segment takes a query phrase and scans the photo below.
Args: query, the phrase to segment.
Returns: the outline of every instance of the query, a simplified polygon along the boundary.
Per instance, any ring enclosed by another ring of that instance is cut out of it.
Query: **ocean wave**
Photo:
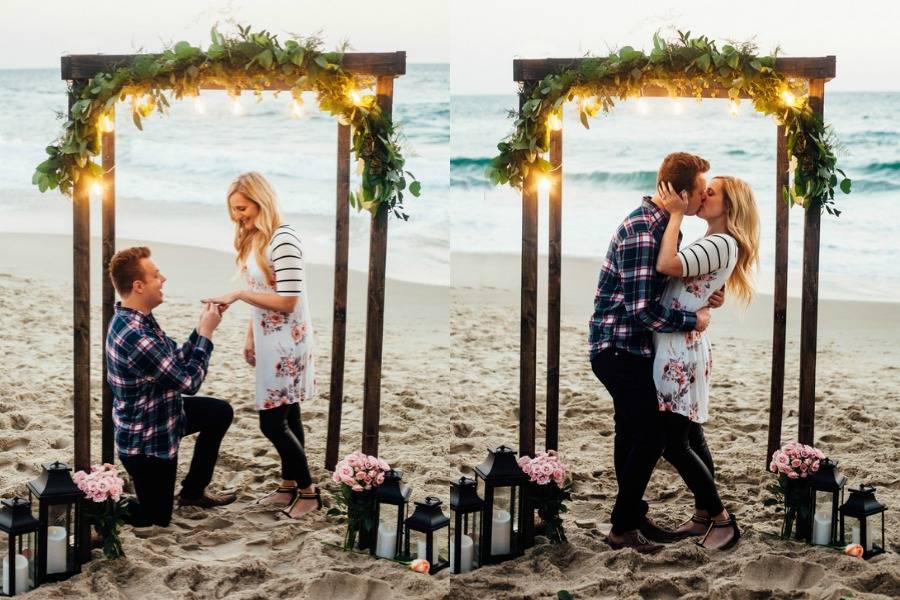
[[[648,170],[638,170],[621,172],[599,171],[579,172],[565,171],[564,177],[567,182],[598,184],[613,184],[618,187],[626,189],[642,189],[653,188],[656,183],[657,172]],[[490,164],[492,159],[484,157],[455,157],[450,160],[451,168],[451,186],[470,187],[490,187],[490,182],[484,172]]]
[[[876,162],[870,163],[861,168],[860,172],[869,174],[884,173],[900,173],[900,161],[893,161],[891,162]]]

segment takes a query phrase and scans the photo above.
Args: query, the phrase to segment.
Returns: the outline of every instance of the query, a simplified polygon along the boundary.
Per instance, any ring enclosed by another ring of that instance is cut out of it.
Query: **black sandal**
[[[706,526],[707,529],[703,532],[699,533],[692,533],[684,532],[686,537],[691,537],[700,536],[704,535],[712,521],[711,517],[705,517],[694,513],[689,520],[678,526],[680,527],[689,523],[695,523],[701,525]]]
[[[315,510],[320,510],[323,506],[320,489],[316,486],[315,493],[310,493],[298,492],[288,507],[280,510],[276,514],[276,519],[281,520],[300,520],[291,515],[291,512],[298,501],[306,499],[308,500],[315,499],[317,503]]]
[[[724,521],[718,521],[712,520],[706,534],[704,534],[701,540],[694,542],[699,546],[708,549],[703,545],[713,528],[732,528],[733,532],[733,537],[721,547],[716,549],[717,550],[722,551],[730,549],[737,543],[740,538],[740,530],[733,514],[729,514],[728,520]]]
[[[298,492],[298,488],[295,486],[278,486],[274,491],[269,493],[262,497],[254,501],[254,505],[259,505],[263,503],[264,500],[273,496],[279,493],[287,493],[291,494],[291,499],[287,502],[291,505],[294,501]]]

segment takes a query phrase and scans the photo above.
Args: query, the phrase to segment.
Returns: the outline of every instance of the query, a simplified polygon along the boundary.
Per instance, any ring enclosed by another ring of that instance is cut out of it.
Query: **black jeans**
[[[233,419],[233,409],[226,401],[208,397],[184,397],[183,402],[186,419],[185,436],[198,433],[190,468],[182,483],[181,495],[186,498],[195,498],[201,496],[212,478],[221,442]],[[126,522],[137,527],[153,525],[168,526],[172,516],[177,465],[177,458],[163,459],[146,455],[120,455],[120,460],[131,478],[138,500],[130,503],[130,515]]]
[[[680,414],[663,412],[666,431],[667,445],[663,456],[675,468],[695,497],[695,508],[707,511],[711,517],[722,512],[723,506],[714,481],[714,466],[703,433],[701,425]]]
[[[635,355],[619,349],[610,348],[603,351],[591,361],[592,370],[613,398],[615,431],[614,446],[614,460],[618,491],[611,518],[613,533],[619,534],[640,528],[649,507],[642,498],[653,471],[665,448],[665,431],[658,406],[652,370],[653,359]]]
[[[298,402],[259,411],[259,423],[261,431],[274,445],[280,457],[282,465],[282,479],[296,481],[299,488],[305,488],[311,485],[312,481],[304,448],[304,436],[300,414],[300,403]]]

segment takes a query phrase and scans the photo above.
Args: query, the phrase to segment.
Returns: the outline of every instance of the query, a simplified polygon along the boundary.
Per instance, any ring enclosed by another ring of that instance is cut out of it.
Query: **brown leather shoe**
[[[186,498],[179,494],[179,506],[196,506],[202,508],[209,508],[227,505],[235,501],[236,497],[236,493],[231,493],[213,494],[205,490],[201,496],[194,498]]]
[[[655,523],[650,519],[646,517],[639,530],[642,535],[650,541],[664,544],[679,541],[688,537],[688,533],[679,532],[663,527]]]
[[[621,535],[619,541],[614,541],[609,535],[605,538],[605,542],[611,547],[616,550],[627,548],[631,548],[640,553],[645,554],[654,554],[660,552],[665,546],[652,542],[642,535],[639,530],[632,530]]]

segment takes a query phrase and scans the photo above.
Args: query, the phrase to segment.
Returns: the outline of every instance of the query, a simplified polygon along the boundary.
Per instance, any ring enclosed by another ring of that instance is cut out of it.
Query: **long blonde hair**
[[[275,229],[281,224],[281,217],[274,189],[267,179],[257,172],[250,171],[240,175],[230,184],[226,197],[226,203],[230,217],[235,224],[234,248],[237,252],[236,263],[239,268],[244,268],[252,251],[259,266],[270,284],[274,281],[274,274],[270,268],[265,253],[265,249],[271,240]],[[259,207],[259,213],[255,221],[255,228],[249,231],[245,231],[231,209],[229,201],[232,195],[239,192]]]
[[[726,285],[729,292],[738,295],[748,306],[754,295],[752,268],[759,265],[759,218],[755,198],[751,187],[743,180],[730,176],[718,176],[714,178],[722,181],[727,232],[735,239],[738,245],[738,261]]]

